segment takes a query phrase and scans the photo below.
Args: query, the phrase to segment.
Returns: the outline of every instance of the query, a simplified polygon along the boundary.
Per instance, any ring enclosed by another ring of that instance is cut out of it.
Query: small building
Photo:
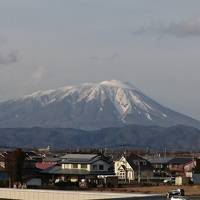
[[[167,171],[168,162],[173,158],[169,157],[147,157],[149,158],[145,158],[151,163],[151,165],[153,168],[154,177],[165,177],[169,176],[168,169]]]
[[[168,163],[168,169],[172,176],[179,176],[192,178],[192,174],[194,169],[196,165],[196,160],[193,158],[179,157],[178,157],[171,159]]]

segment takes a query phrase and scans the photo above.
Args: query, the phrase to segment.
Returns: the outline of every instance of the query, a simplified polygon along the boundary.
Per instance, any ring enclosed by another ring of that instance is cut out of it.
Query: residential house
[[[172,159],[168,162],[168,169],[172,176],[175,176],[190,177],[191,179],[193,170],[195,168],[196,164],[196,160],[193,158],[181,157],[177,157]]]
[[[149,156],[145,158],[151,163],[151,165],[153,168],[154,177],[164,177],[169,176],[168,169],[167,170],[168,162],[173,158],[169,157],[159,157],[161,156],[154,157],[156,156],[150,157]]]
[[[119,159],[114,161],[115,165],[114,163],[115,174],[118,176],[119,182],[129,182],[129,183],[135,180],[136,180],[139,182],[143,179],[151,179],[149,178],[153,177],[153,169],[150,163],[145,159],[135,154],[132,154],[132,153],[128,155],[124,155]]]
[[[107,175],[114,175],[113,171],[111,170],[112,168],[112,163],[110,159],[110,158],[97,154],[67,154],[63,156],[62,156],[59,164],[55,166],[48,169],[42,171],[42,174],[50,175],[52,180],[52,177],[56,182],[63,181],[79,182],[83,179],[89,181],[87,182],[96,181],[98,176]]]

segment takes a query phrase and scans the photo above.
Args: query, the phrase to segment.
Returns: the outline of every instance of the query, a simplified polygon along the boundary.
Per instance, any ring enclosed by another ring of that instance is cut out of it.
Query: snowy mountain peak
[[[108,127],[121,126],[128,124],[156,125],[163,126],[170,126],[178,124],[183,124],[198,127],[200,127],[200,122],[173,111],[161,105],[144,94],[130,83],[114,80],[109,81],[105,81],[98,83],[87,83],[75,86],[67,86],[52,90],[43,91],[39,91],[21,98],[0,103],[0,127],[31,127],[35,126],[48,127],[64,127],[82,129],[96,129]]]
[[[138,90],[135,86],[128,82],[124,82],[117,80],[112,80],[108,81],[104,81],[99,84],[101,85],[111,87],[121,88],[125,89]]]

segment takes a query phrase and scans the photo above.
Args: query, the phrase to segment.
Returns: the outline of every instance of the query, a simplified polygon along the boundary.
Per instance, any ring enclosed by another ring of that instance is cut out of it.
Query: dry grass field
[[[169,191],[173,189],[179,188],[183,188],[185,190],[185,194],[191,196],[200,196],[200,185],[195,185],[193,186],[133,186],[129,187],[117,188],[106,189],[107,191],[124,192],[142,193],[149,194],[165,194]]]

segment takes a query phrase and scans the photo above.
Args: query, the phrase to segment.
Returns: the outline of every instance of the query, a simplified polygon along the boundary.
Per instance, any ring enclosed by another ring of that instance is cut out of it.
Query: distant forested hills
[[[102,147],[113,148],[148,148],[159,149],[161,150],[165,148],[169,150],[191,150],[193,151],[200,150],[200,130],[195,128],[181,125],[179,125],[167,128],[156,126],[151,126],[132,125],[119,128],[107,128],[99,130],[91,131],[87,131],[65,128],[42,128],[38,127],[32,128],[0,128],[0,146],[15,147],[25,147],[29,148],[36,147],[45,147],[49,145],[54,148],[58,149],[77,148],[85,148],[89,147],[98,148]]]

